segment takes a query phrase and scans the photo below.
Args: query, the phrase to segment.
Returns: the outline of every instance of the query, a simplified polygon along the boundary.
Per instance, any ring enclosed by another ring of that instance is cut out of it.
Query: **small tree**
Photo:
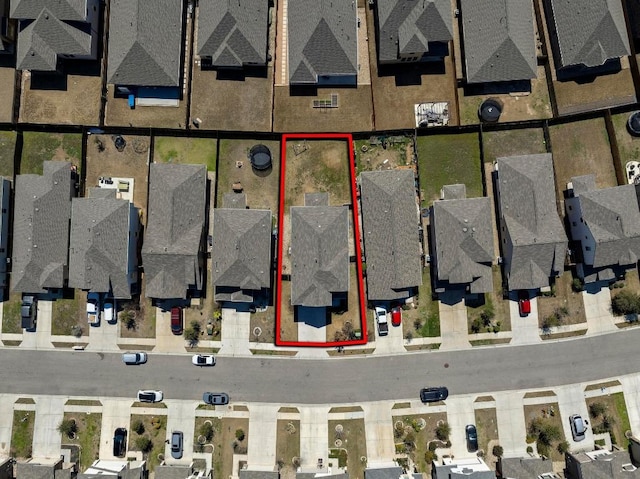
[[[441,422],[436,428],[436,437],[441,441],[448,441],[451,430],[450,425],[446,422]]]
[[[564,440],[559,443],[557,447],[557,451],[561,454],[565,454],[569,449],[569,445],[568,441]]]
[[[235,436],[238,441],[243,441],[245,437],[245,432],[241,429],[237,429],[235,432]]]
[[[203,423],[199,430],[200,434],[205,437],[207,441],[209,441],[213,438],[214,434],[214,429],[211,423],[207,422]]]
[[[199,322],[195,320],[192,320],[189,328],[185,329],[184,334],[185,339],[193,346],[198,343],[201,331],[201,326]]]
[[[433,462],[438,460],[438,457],[435,451],[429,450],[427,450],[424,455],[424,459],[427,464],[432,464]]]
[[[605,404],[600,402],[594,402],[596,403],[592,403],[589,407],[589,412],[592,419],[595,419],[602,415],[606,412],[607,408]]]
[[[584,284],[582,280],[579,278],[573,278],[572,283],[572,290],[577,293],[582,292],[584,288]]]
[[[612,310],[614,314],[619,315],[637,314],[640,313],[640,297],[636,294],[623,288],[612,300]]]
[[[120,317],[125,326],[129,330],[135,330],[137,325],[136,322],[136,312],[130,309],[126,309],[120,313]]]
[[[77,431],[77,425],[74,419],[64,418],[59,424],[57,428],[58,431],[69,438],[73,438],[74,435]]]
[[[136,448],[144,453],[147,453],[151,451],[153,447],[153,443],[149,437],[145,436],[141,436],[137,438],[136,438],[135,442]]]
[[[143,422],[140,420],[136,420],[132,425],[132,430],[135,432],[139,435],[141,435],[145,432],[145,428]]]
[[[498,445],[495,445],[492,450],[493,457],[494,456],[499,458],[502,457],[504,451],[503,450],[502,446]]]

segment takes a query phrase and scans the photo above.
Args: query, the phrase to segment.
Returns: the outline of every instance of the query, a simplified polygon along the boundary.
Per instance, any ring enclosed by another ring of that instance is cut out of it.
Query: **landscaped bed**
[[[195,417],[194,428],[193,452],[200,453],[213,453],[214,448],[213,444],[216,437],[221,434],[221,423],[219,418],[213,417]]]
[[[128,442],[130,451],[142,451],[144,457],[147,462],[149,470],[153,471],[154,469],[161,461],[158,456],[160,455],[164,456],[165,450],[165,441],[167,438],[167,431],[166,429],[167,419],[166,415],[149,415],[131,414],[130,431]]]
[[[79,446],[80,451],[79,464],[80,470],[84,470],[90,466],[99,454],[102,414],[95,413],[65,412],[62,424],[66,421],[72,421],[75,425],[75,431],[72,435],[61,431],[62,437],[62,444],[70,444]]]
[[[35,411],[14,410],[13,417],[13,423],[11,433],[11,439],[10,456],[17,458],[29,458],[32,456],[33,434],[36,414]]]
[[[527,405],[524,406],[525,419],[527,430],[527,443],[531,443],[536,442],[538,453],[547,457],[554,461],[564,461],[564,454],[561,450],[568,450],[568,445],[564,435],[561,418],[557,401],[543,404]]]
[[[538,323],[540,328],[547,333],[553,332],[553,328],[557,326],[585,323],[586,330],[586,319],[583,300],[582,293],[573,290],[573,277],[571,271],[565,271],[560,277],[556,278],[550,293],[543,293],[537,297],[538,317]],[[548,337],[548,334],[543,334],[543,338]]]
[[[392,424],[396,446],[396,453],[402,462],[406,462],[405,457],[409,457],[416,466],[418,471],[430,472],[432,461],[437,460],[436,448],[446,447],[449,437],[450,430],[446,421],[447,417],[445,412],[440,413],[400,416],[392,416]]]
[[[608,432],[611,438],[612,443],[620,447],[624,450],[628,449],[629,443],[626,434],[631,431],[631,428],[623,392],[616,393],[587,398],[586,402],[589,409],[589,413],[590,425],[594,434]]]
[[[329,435],[328,439],[329,457],[338,459],[338,467],[346,467],[349,472],[349,477],[356,478],[363,478],[367,455],[366,446],[365,426],[364,419],[348,419],[344,420],[328,420],[328,431]]]

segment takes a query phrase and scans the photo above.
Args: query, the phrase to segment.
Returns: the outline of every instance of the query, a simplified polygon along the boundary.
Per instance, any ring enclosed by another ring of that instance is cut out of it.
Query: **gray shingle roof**
[[[588,67],[593,67],[601,65],[609,59],[630,55],[630,50],[621,0],[547,0],[547,5],[552,8],[547,10],[547,19],[550,24],[555,23],[556,39],[559,52],[558,67],[583,64]]]
[[[170,465],[164,464],[156,467],[154,475],[155,479],[187,479],[192,473],[194,469],[190,466],[172,464]]]
[[[316,83],[318,75],[357,75],[357,49],[356,2],[337,0],[298,0],[288,3],[288,59],[289,79],[292,84],[301,83]]]
[[[26,463],[18,462],[16,465],[16,477],[23,479],[55,479],[55,464],[41,464],[33,462]]]
[[[399,479],[403,472],[402,468],[398,467],[388,467],[384,468],[366,468],[364,472],[364,479]]]
[[[12,276],[12,291],[35,293],[46,292],[45,288],[60,288],[64,286],[68,273],[68,255],[71,208],[71,166],[70,162],[45,161],[43,166],[44,176],[29,174],[16,176],[14,210]]]
[[[479,83],[535,79],[537,71],[534,30],[533,8],[531,0],[461,0],[461,10],[463,29],[464,55],[466,66],[466,79],[468,83]]]
[[[252,292],[270,287],[271,243],[271,229],[272,225],[271,212],[267,210],[232,209],[215,209],[214,216],[212,266],[212,281],[216,290],[216,300],[226,300],[253,301]]]
[[[244,470],[244,469],[239,471],[239,479],[278,479],[280,475],[278,472],[270,471],[262,471]]]
[[[11,0],[10,17],[17,19],[36,19],[44,8],[48,9],[53,15],[60,20],[67,21],[77,21],[81,22],[86,21],[87,16],[86,9],[87,9],[86,0]]]
[[[408,289],[422,285],[421,253],[418,230],[419,226],[414,173],[409,170],[392,170],[386,171],[364,172],[360,175],[363,231],[367,270],[367,295],[369,300],[393,300],[409,297]]]
[[[476,470],[469,468],[465,468],[464,464],[460,464],[434,465],[432,467],[432,479],[496,479],[496,475],[494,471],[488,470]]]
[[[597,456],[593,459],[589,457],[586,453],[571,454],[574,462],[584,478],[595,479],[635,479],[640,478],[640,469],[636,468],[633,470],[623,470],[622,465],[632,465],[632,461],[628,451],[614,451],[607,454]]]
[[[202,259],[201,250],[205,217],[207,178],[205,165],[159,164],[153,163],[150,168],[149,181],[149,209],[147,225],[142,253],[142,257],[146,281],[146,293],[148,297],[161,299],[186,298],[187,291],[190,287],[201,288],[202,274]]]
[[[557,213],[553,166],[551,154],[538,154],[501,158],[497,158],[501,218],[500,223],[504,225],[508,231],[501,234],[503,240],[507,233],[513,244],[513,250],[510,258],[505,257],[505,270],[510,290],[523,289],[533,289],[549,286],[549,277],[563,270],[567,246],[567,239],[563,226]]]
[[[112,293],[115,298],[129,299],[131,295],[129,276],[129,239],[130,217],[132,205],[127,200],[94,198],[74,198],[72,204],[70,254],[69,271],[69,286],[95,292]]]
[[[349,224],[349,208],[341,206],[293,206],[291,210],[291,254],[292,272],[291,301],[292,305],[316,307],[332,305],[332,293],[349,291],[349,238],[348,234]]]
[[[552,461],[546,460],[539,458],[501,458],[500,461],[502,473],[502,476],[506,478],[523,479],[537,479],[541,474],[553,472],[553,465]]]
[[[178,87],[182,81],[181,60],[183,41],[182,0],[111,0],[109,32],[108,65],[107,79],[109,83],[121,85],[171,87]]]
[[[438,282],[447,282],[451,285],[465,285],[469,284],[471,293],[485,293],[493,290],[492,272],[491,265],[494,257],[491,212],[492,203],[488,197],[478,198],[447,200],[435,201],[432,207],[431,224],[433,235],[432,241],[435,253],[435,263]]]
[[[268,17],[268,2],[261,0],[200,0],[199,4],[198,25],[198,55],[205,57],[211,57],[213,65],[217,67],[241,67],[246,64],[266,65]]]
[[[380,27],[378,33],[378,58],[381,63],[397,61],[400,53],[428,53],[430,42],[447,42],[453,39],[453,32],[451,2],[447,0],[377,0],[376,5]]]

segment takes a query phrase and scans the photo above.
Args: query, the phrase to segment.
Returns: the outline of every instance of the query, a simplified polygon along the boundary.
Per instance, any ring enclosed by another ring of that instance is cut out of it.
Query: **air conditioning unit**
[[[498,256],[496,260],[498,265],[502,264],[503,262],[503,258],[499,256]]]

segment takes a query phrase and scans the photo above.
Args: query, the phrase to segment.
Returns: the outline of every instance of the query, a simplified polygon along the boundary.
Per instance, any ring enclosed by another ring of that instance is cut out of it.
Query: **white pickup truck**
[[[87,303],[86,307],[87,313],[87,318],[89,325],[94,326],[98,326],[100,322],[100,298],[98,293],[90,292],[87,296]]]
[[[375,317],[378,330],[378,335],[383,336],[388,335],[388,325],[387,312],[385,308],[379,307],[375,307]]]

